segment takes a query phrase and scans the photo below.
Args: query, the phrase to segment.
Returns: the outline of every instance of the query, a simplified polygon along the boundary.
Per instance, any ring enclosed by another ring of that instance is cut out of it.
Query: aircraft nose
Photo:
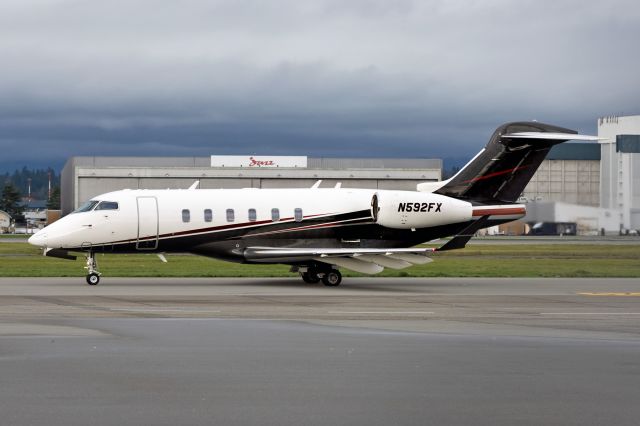
[[[46,246],[47,234],[41,230],[42,231],[39,231],[33,235],[28,239],[28,243],[33,245],[35,246],[42,247]]]

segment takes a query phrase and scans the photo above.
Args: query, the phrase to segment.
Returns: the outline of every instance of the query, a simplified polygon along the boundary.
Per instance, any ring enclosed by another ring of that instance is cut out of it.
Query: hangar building
[[[640,230],[640,115],[633,116],[613,116],[600,118],[598,122],[598,136],[605,139],[600,141],[601,153],[601,178],[600,207],[618,210],[620,226],[623,231],[630,230]]]
[[[633,116],[611,116],[598,119],[598,137],[603,138],[599,143],[567,143],[554,147],[524,192],[524,201],[528,202],[525,221],[529,223],[575,223],[577,234],[592,234],[596,233],[617,234],[634,233],[640,231],[640,115]]]
[[[66,163],[61,174],[61,202],[62,214],[68,214],[85,201],[99,194],[122,189],[186,189],[199,179],[201,188],[265,188],[310,187],[319,179],[323,180],[321,187],[331,187],[340,182],[342,187],[415,190],[417,183],[442,180],[442,159],[364,158],[328,158],[269,156],[212,156],[208,157],[72,157]]]
[[[554,146],[540,166],[525,189],[522,195],[526,201],[561,202],[592,206],[598,206],[600,201],[599,197],[600,181],[600,162],[601,154],[599,144],[591,143],[573,143],[570,142]]]

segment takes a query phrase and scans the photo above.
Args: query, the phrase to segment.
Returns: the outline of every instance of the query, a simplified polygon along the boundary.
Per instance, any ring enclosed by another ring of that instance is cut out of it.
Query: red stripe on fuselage
[[[526,209],[522,207],[513,207],[511,208],[503,208],[485,209],[481,209],[473,210],[472,216],[480,216],[511,215],[522,214],[522,215],[526,214]]]

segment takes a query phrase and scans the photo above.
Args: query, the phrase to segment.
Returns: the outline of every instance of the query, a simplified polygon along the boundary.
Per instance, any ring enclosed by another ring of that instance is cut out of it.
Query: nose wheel
[[[91,273],[86,276],[86,280],[89,285],[96,285],[99,283],[100,277],[97,273],[93,272],[95,273]]]
[[[91,252],[87,255],[87,259],[85,269],[87,269],[86,282],[90,285],[96,285],[99,283],[101,274],[97,269],[97,263],[94,252]]]

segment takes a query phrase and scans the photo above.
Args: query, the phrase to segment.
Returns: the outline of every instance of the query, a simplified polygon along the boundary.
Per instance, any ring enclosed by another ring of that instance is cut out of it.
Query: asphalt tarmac
[[[640,410],[640,279],[517,279],[347,278],[338,289],[306,284],[296,279],[206,279],[106,278],[96,287],[87,286],[81,278],[0,278],[0,409],[2,424],[63,425],[144,424],[297,425],[554,424],[563,425],[638,424]]]

